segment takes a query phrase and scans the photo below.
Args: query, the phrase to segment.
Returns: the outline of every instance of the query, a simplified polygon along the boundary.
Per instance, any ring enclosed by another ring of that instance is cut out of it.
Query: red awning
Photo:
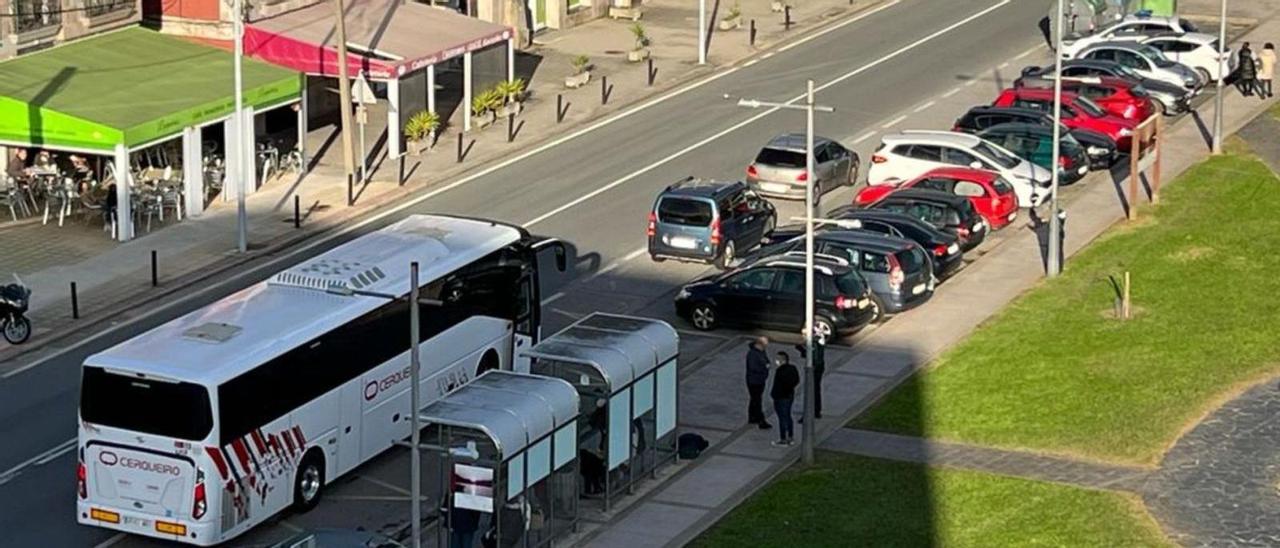
[[[372,78],[389,79],[501,42],[513,36],[507,27],[464,16],[453,11],[410,1],[392,0],[354,0],[348,5],[345,18],[348,48],[347,67],[351,76],[362,72]],[[309,74],[329,76],[337,76],[338,66],[332,5],[324,2],[247,25],[245,29],[245,53],[251,56]]]

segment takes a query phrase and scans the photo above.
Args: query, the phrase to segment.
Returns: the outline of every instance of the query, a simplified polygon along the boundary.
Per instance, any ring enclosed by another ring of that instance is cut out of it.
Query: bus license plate
[[[670,241],[670,245],[673,247],[683,249],[694,249],[696,246],[696,242],[694,239],[687,237],[673,237]]]
[[[125,516],[121,519],[125,525],[138,526],[144,528],[150,528],[150,521],[146,519],[142,518]]]

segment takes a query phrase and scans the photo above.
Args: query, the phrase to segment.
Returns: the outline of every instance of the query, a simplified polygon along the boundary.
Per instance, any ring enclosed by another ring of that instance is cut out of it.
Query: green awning
[[[134,146],[181,133],[183,128],[226,117],[233,111],[233,55],[223,50],[135,27],[74,42],[0,63],[0,141],[110,151],[117,143]],[[298,73],[247,58],[243,62],[244,105],[257,108],[278,104],[300,96],[301,80]]]

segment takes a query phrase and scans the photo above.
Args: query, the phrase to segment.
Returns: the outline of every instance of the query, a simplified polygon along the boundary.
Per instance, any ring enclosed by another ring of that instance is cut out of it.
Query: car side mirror
[[[969,168],[970,167],[974,169],[983,169],[983,165],[982,162],[978,161],[974,161],[969,164]]]

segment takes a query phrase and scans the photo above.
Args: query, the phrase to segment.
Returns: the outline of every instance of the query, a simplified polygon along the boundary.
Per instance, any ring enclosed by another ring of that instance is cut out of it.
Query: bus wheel
[[[294,506],[297,511],[304,512],[311,510],[318,504],[324,484],[324,460],[319,448],[313,448],[303,458],[295,476],[294,495]]]
[[[500,368],[500,359],[496,351],[492,349],[488,349],[482,357],[477,367],[476,378],[491,370],[496,370]]]

